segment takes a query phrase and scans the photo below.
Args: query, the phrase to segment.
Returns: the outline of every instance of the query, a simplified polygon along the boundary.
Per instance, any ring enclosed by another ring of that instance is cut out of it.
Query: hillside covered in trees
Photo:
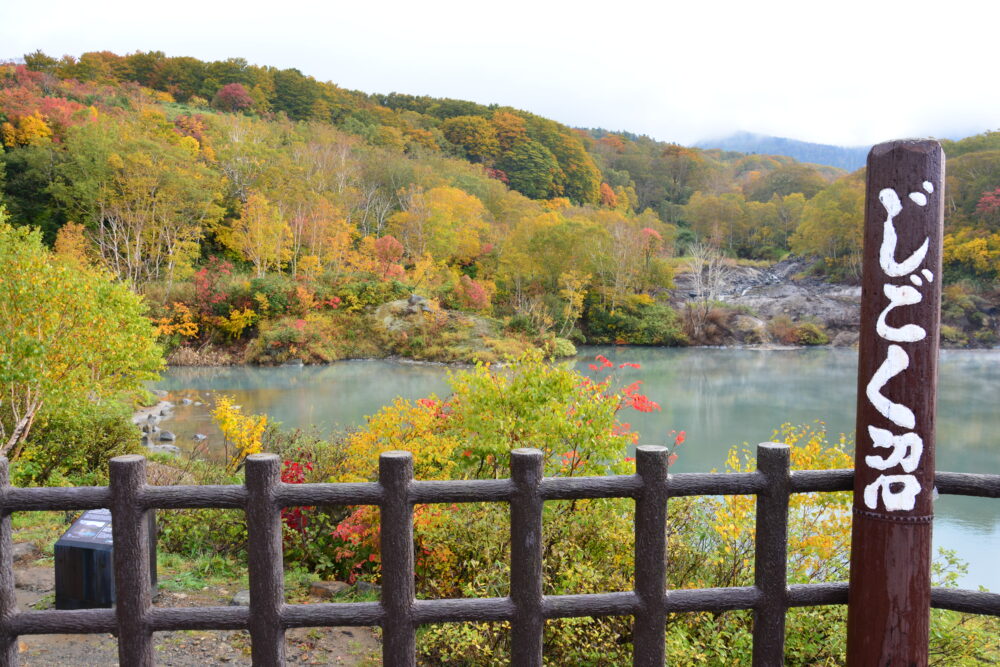
[[[579,130],[515,108],[401,94],[370,95],[315,80],[297,70],[255,66],[239,58],[212,62],[151,52],[124,55],[102,52],[56,58],[37,52],[0,66],[0,199],[15,225],[38,227],[55,250],[110,273],[146,297],[163,340],[181,361],[188,350],[225,349],[233,360],[274,363],[296,358],[309,362],[389,354],[441,360],[497,359],[531,346],[566,354],[569,340],[669,345],[700,342],[692,309],[675,310],[667,303],[674,273],[703,266],[684,258],[714,252],[734,260],[778,261],[790,254],[820,259],[813,270],[840,281],[857,279],[863,204],[863,174],[795,162],[792,158],[687,148],[624,132]],[[1000,265],[1000,132],[947,143],[948,165],[946,308],[952,343],[989,344],[996,337],[990,317]]]

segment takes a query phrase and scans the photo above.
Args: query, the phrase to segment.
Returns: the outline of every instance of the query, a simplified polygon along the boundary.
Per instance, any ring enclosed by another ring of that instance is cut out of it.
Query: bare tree
[[[686,304],[684,316],[686,333],[694,341],[700,341],[704,336],[706,322],[715,302],[719,300],[731,272],[731,267],[727,259],[714,247],[700,243],[690,245],[688,252],[690,258],[687,263],[687,270],[691,277],[691,293],[695,296]]]

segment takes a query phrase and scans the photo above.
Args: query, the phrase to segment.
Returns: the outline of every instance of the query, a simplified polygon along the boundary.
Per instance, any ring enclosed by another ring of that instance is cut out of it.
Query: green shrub
[[[973,337],[977,344],[985,347],[994,345],[998,339],[996,332],[989,328],[984,328],[974,332]]]
[[[18,459],[12,463],[11,472],[13,483],[18,486],[60,485],[70,483],[77,485],[106,483],[108,461],[115,456],[140,452],[140,430],[130,422],[128,408],[118,404],[90,404],[73,411],[61,411],[46,417],[34,427],[23,451]]]
[[[824,345],[830,342],[829,336],[822,329],[819,325],[811,322],[806,322],[800,324],[796,329],[795,336],[798,343],[802,345]]]
[[[255,310],[260,310],[264,314],[271,316],[281,315],[287,312],[294,292],[294,283],[290,278],[277,274],[272,274],[263,277],[251,279],[249,287],[249,295],[257,302]],[[266,300],[267,306],[266,310],[260,306],[258,294],[263,296]]]
[[[953,326],[942,324],[940,330],[941,341],[953,347],[963,347],[968,345],[968,338],[962,330]]]
[[[341,309],[347,312],[355,312],[371,306],[376,306],[395,300],[406,298],[412,293],[412,288],[395,280],[387,281],[372,280],[352,282],[341,285],[334,290],[336,296],[341,299]]]
[[[551,355],[556,358],[571,357],[575,356],[577,352],[576,346],[569,340],[565,338],[556,337],[552,339],[551,350]]]
[[[248,536],[245,514],[242,510],[201,508],[186,510],[157,510],[158,534],[158,548],[191,557],[216,554],[237,558],[245,555]]]
[[[525,315],[518,314],[511,317],[506,324],[506,331],[513,334],[521,334],[527,336],[537,336],[539,333],[537,327],[531,318]]]
[[[616,309],[610,309],[595,297],[588,297],[585,313],[585,325],[588,342],[594,344],[681,345],[687,344],[680,320],[675,311],[666,304],[644,300],[630,300]]]

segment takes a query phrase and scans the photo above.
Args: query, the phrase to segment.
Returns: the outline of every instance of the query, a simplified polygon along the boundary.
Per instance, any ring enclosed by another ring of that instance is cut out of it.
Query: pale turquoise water
[[[643,444],[665,443],[670,430],[685,430],[688,436],[673,470],[680,472],[720,469],[731,445],[768,441],[774,429],[786,422],[802,424],[822,419],[831,433],[853,432],[856,395],[856,351],[843,349],[759,350],[640,348],[584,348],[577,363],[580,370],[592,374],[587,366],[596,354],[603,354],[616,363],[638,362],[642,368],[616,370],[622,383],[642,380],[644,392],[663,406],[661,412],[621,414],[641,432]],[[313,425],[325,432],[363,424],[365,418],[396,397],[417,398],[433,393],[447,395],[447,367],[388,361],[348,361],[322,367],[238,368],[171,368],[156,387],[208,403],[212,392],[228,393],[248,412],[265,413],[289,427]],[[1000,351],[943,351],[940,368],[937,462],[939,470],[1000,473]],[[963,586],[983,585],[1000,592],[1000,571],[993,565],[1000,552],[1000,500],[944,496],[936,502],[935,543],[956,550],[970,565]],[[167,424],[179,434],[181,447],[194,445],[189,437],[195,432],[208,433],[209,443],[218,442],[205,407],[179,406],[176,420]]]

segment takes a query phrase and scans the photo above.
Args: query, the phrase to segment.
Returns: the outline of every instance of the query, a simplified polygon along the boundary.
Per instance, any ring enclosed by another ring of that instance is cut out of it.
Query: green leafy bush
[[[589,344],[599,344],[676,345],[685,345],[687,341],[679,318],[674,310],[667,304],[642,300],[631,300],[613,310],[595,298],[589,298],[585,313],[585,328]]]
[[[942,324],[940,330],[941,341],[953,347],[965,347],[968,343],[968,337],[961,329],[946,324]]]
[[[795,334],[797,342],[802,345],[824,345],[830,342],[829,336],[826,333],[819,325],[811,322],[804,322],[797,326]]]
[[[388,281],[371,280],[346,283],[336,288],[335,295],[341,299],[341,308],[348,312],[355,312],[370,306],[376,306],[388,302],[408,297],[412,292],[412,288],[400,282],[394,280]]]
[[[141,452],[139,429],[130,420],[127,408],[117,404],[86,404],[74,410],[63,410],[43,418],[34,428],[19,458],[12,464],[11,473],[13,483],[18,486],[35,486],[72,484],[81,485],[106,483],[108,461],[115,456]]]
[[[245,514],[242,510],[220,509],[192,509],[188,510],[157,510],[158,529],[158,548],[171,552],[193,557],[216,554],[232,557],[242,557],[246,552],[246,547],[248,536]]]
[[[231,559],[244,559],[248,536],[245,514],[242,510],[201,508],[180,510],[157,510],[158,538],[158,549],[194,558],[217,555]],[[224,466],[202,461],[192,460],[187,463],[183,471],[176,467],[173,472],[182,474],[186,478],[190,477],[198,484],[243,484],[243,474],[229,474]]]
[[[551,339],[550,354],[554,357],[559,358],[576,356],[577,352],[576,346],[569,340],[565,338],[556,337]]]
[[[255,295],[262,295],[266,300],[266,308],[262,306],[257,308],[269,316],[278,316],[287,312],[294,292],[294,283],[290,278],[277,274],[273,274],[250,280],[249,291],[250,295],[260,303],[260,298]]]
[[[789,317],[785,315],[780,315],[769,321],[767,325],[767,330],[776,341],[788,345],[824,345],[830,342],[829,337],[820,325],[812,322],[804,322],[796,323]]]

